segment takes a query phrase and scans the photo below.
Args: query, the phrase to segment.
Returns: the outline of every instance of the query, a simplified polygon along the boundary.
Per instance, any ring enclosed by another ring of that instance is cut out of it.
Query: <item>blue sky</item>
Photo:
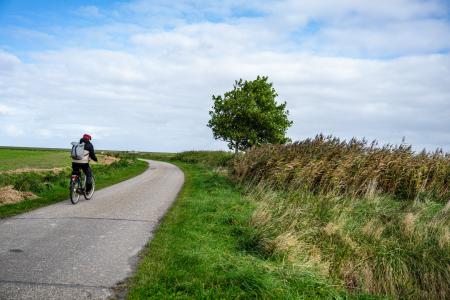
[[[450,18],[449,1],[387,0],[373,1],[345,0],[331,2],[323,0],[238,1],[234,0],[214,1],[48,1],[0,0],[0,137],[2,145],[64,147],[86,131],[91,133],[99,148],[175,151],[195,149],[225,149],[225,143],[213,140],[210,130],[206,127],[212,94],[221,94],[230,89],[235,79],[254,79],[258,75],[267,75],[273,83],[281,101],[287,101],[294,125],[289,131],[289,136],[297,140],[322,132],[348,138],[355,136],[378,140],[382,143],[400,143],[403,137],[417,149],[442,147],[450,152]]]

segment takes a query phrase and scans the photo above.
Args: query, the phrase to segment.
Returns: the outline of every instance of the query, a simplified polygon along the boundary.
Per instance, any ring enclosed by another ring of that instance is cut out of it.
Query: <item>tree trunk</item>
[[[239,146],[239,142],[236,141],[235,146],[235,155],[237,155],[239,150],[238,147]]]

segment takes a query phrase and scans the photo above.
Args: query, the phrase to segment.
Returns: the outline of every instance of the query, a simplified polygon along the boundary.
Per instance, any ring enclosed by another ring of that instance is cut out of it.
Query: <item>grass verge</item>
[[[6,185],[11,184],[17,189],[23,191],[31,191],[37,194],[39,198],[34,200],[27,200],[17,203],[0,206],[0,218],[4,218],[22,213],[41,207],[55,203],[68,198],[68,188],[70,171],[68,170],[59,174],[46,173],[42,174],[29,173],[21,174],[13,174],[9,175],[3,174],[0,178],[0,185]],[[123,181],[138,175],[146,170],[148,165],[146,162],[138,160],[128,160],[124,159],[120,161],[107,166],[97,165],[92,166],[96,182],[96,189],[100,189]]]
[[[176,202],[166,215],[154,237],[143,252],[141,261],[135,274],[128,282],[129,289],[127,299],[241,299],[258,298],[269,299],[372,299],[371,296],[350,294],[311,268],[303,266],[299,267],[290,263],[281,256],[270,255],[262,248],[258,247],[261,236],[249,223],[256,205],[244,197],[239,189],[225,176],[213,171],[209,168],[194,164],[175,162],[185,172],[185,185]]]
[[[67,166],[71,161],[68,150],[64,151],[52,150],[10,149],[0,149],[0,171],[11,170],[22,168],[50,168]]]
[[[409,203],[394,200],[388,197],[358,198],[318,195],[307,192],[274,190],[259,184],[258,186],[250,185],[248,195],[258,204],[250,222],[262,238],[258,241],[259,247],[274,255],[281,255],[296,264],[309,264],[317,266],[325,276],[333,278],[350,290],[389,296],[395,299],[447,299],[450,292],[449,284],[450,280],[450,209],[442,204],[430,201]]]

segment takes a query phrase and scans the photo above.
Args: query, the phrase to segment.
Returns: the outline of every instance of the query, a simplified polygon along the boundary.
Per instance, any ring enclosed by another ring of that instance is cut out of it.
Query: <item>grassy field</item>
[[[50,171],[35,173],[37,172],[13,173],[0,173],[0,187],[11,187],[15,190],[21,192],[30,192],[36,195],[38,199],[29,199],[16,203],[0,205],[0,218],[11,216],[60,201],[68,198],[68,187],[71,169],[65,168],[55,172]],[[38,150],[40,151],[22,150],[0,149],[0,157],[9,165],[8,169],[27,168],[43,168],[48,169],[54,167],[63,167],[70,166],[69,152],[52,151]],[[91,166],[96,180],[96,188],[99,189],[133,177],[141,173],[147,169],[148,163],[137,160],[133,157],[122,154],[121,160],[108,165],[95,164]]]
[[[292,148],[275,146],[256,148],[234,159],[226,152],[191,151],[165,157],[184,169],[186,177],[185,189],[163,221],[154,239],[147,247],[137,273],[130,281],[129,299],[153,298],[182,299],[253,299],[346,299],[355,298],[446,299],[450,293],[450,204],[440,197],[446,194],[448,155],[440,153],[415,155],[407,149],[389,148],[371,149],[368,154],[378,156],[380,167],[371,160],[365,162],[361,148],[343,143],[322,146],[308,141]],[[371,164],[373,172],[381,171],[380,176],[386,176],[380,189],[366,187],[360,177],[375,178],[359,169]],[[335,172],[348,167],[353,170],[342,178],[348,185],[348,189],[334,190],[334,180],[339,180]],[[429,173],[430,180],[418,194],[416,186],[407,183],[421,182],[421,177],[413,176],[418,169]],[[314,178],[315,174],[322,174],[327,185],[322,186],[319,181],[301,181]],[[299,167],[307,155],[316,155],[316,159],[311,159],[308,166]],[[414,169],[402,174],[400,160]],[[357,187],[357,183],[362,183],[362,194]],[[395,182],[395,173],[403,177]],[[346,161],[345,166],[332,160]],[[294,181],[304,171],[304,177]],[[427,163],[420,168],[420,161]],[[330,169],[321,169],[326,164]]]
[[[0,171],[11,170],[22,168],[49,168],[69,166],[71,161],[70,154],[69,150],[64,151],[56,150],[26,150],[4,149],[0,149]]]
[[[222,175],[213,169],[228,159],[226,153],[191,152],[171,157],[173,161],[184,171],[186,180],[184,187],[176,202],[167,214],[152,240],[142,255],[138,270],[128,283],[129,288],[128,299],[309,299],[374,299],[374,297],[358,293],[352,294],[345,291],[345,287],[322,275],[313,268],[302,265],[300,268],[279,256],[268,255],[264,248],[259,247],[259,233],[250,223],[256,203],[248,200],[241,191],[226,175]],[[211,160],[211,156],[222,157],[210,166],[205,166]],[[175,158],[185,159],[191,163],[181,162]]]
[[[184,151],[186,152],[172,153],[157,153],[147,152],[143,153],[135,154],[136,157],[149,159],[156,160],[177,162],[181,162],[191,164],[196,164],[204,167],[211,168],[215,168],[228,167],[229,163],[233,157],[232,153],[224,151]]]
[[[313,269],[299,268],[285,262],[279,257],[269,257],[262,249],[255,247],[258,239],[257,233],[249,224],[255,204],[247,200],[228,178],[200,165],[176,162],[185,172],[186,180],[184,188],[177,201],[168,213],[143,255],[137,272],[130,282],[131,286],[127,299],[250,299],[254,298],[291,299],[301,299],[324,298],[328,299],[359,298],[371,298],[363,295],[350,295],[342,288],[336,288],[331,281],[315,273]]]

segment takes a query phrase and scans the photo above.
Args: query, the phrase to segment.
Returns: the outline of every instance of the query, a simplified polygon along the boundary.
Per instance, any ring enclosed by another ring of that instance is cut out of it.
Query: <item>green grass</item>
[[[167,153],[149,152],[134,154],[130,154],[137,157],[142,158],[157,160],[168,161],[181,162],[193,164],[197,164],[208,167],[213,168],[222,167],[226,167],[233,157],[234,157],[232,153],[224,151],[184,151],[186,152],[174,153]]]
[[[61,167],[69,165],[71,161],[70,155],[69,151],[49,150],[29,150],[7,149],[0,149],[0,171],[17,169],[20,168],[48,168]]]
[[[136,273],[129,281],[128,299],[252,299],[256,298],[269,299],[344,299],[352,298],[369,299],[370,296],[350,295],[341,287],[337,287],[334,282],[322,276],[316,270],[304,266],[298,267],[290,263],[282,257],[269,255],[264,249],[258,247],[260,238],[258,232],[249,223],[256,205],[244,197],[241,192],[227,177],[213,171],[208,167],[180,162],[175,162],[185,173],[185,185],[177,200],[164,218],[153,239],[144,251]]]
[[[129,155],[140,158],[147,159],[157,160],[164,161],[169,161],[173,159],[175,157],[176,153],[153,152],[140,152],[138,153],[130,153],[126,154]]]
[[[68,199],[68,187],[70,176],[70,169],[59,174],[47,173],[0,174],[0,186],[11,185],[18,190],[34,192],[40,198],[33,200],[27,200],[17,203],[0,206],[0,218],[8,217],[34,209]],[[149,167],[147,163],[139,160],[131,159],[123,159],[110,165],[93,165],[92,167],[96,182],[96,189],[100,189],[136,176],[145,171]]]
[[[178,153],[172,159],[176,161],[181,161],[187,163],[195,164],[199,164],[203,166],[215,168],[216,167],[224,167],[228,165],[228,164],[234,156],[233,153],[224,151],[188,151],[184,152]]]
[[[273,190],[260,184],[259,186],[249,185],[248,195],[257,205],[250,222],[261,237],[257,246],[268,251],[273,255],[279,255],[287,257],[296,264],[314,264],[329,277],[342,282],[348,289],[373,293],[403,299],[445,299],[450,293],[450,268],[450,210],[440,203],[432,202],[416,202],[412,205],[386,197],[357,198],[317,195],[309,192]]]

